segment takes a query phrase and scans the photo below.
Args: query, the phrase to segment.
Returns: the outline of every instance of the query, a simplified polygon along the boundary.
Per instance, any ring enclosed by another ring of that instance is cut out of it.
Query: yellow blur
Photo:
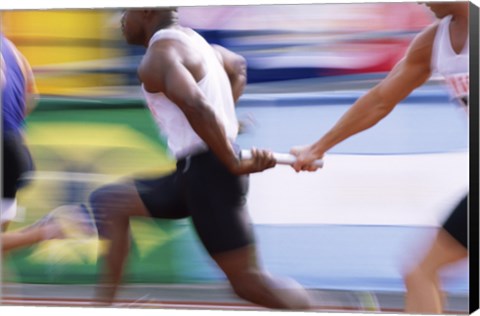
[[[44,10],[22,11],[8,11],[2,12],[1,20],[3,33],[12,41],[25,56],[34,70],[40,94],[61,95],[78,95],[80,91],[91,87],[106,86],[114,84],[121,84],[121,80],[118,76],[92,71],[95,67],[95,63],[122,55],[123,50],[115,45],[115,40],[119,38],[118,27],[115,23],[116,12],[114,10]],[[90,71],[85,71],[88,67]]]

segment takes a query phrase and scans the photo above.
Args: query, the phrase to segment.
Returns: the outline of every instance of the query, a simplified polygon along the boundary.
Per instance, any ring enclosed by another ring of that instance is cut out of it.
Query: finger
[[[298,162],[295,162],[292,166],[294,170],[295,168],[295,170],[297,173],[301,171],[302,169],[302,165],[301,163],[297,161]]]
[[[312,164],[306,164],[302,165],[302,171],[313,172],[317,170],[318,168],[318,167]]]
[[[255,159],[256,152],[256,148],[254,147],[253,146],[250,150],[251,155],[251,159]]]
[[[305,169],[305,170],[309,172],[314,172],[318,170],[318,167],[314,166],[310,166]]]
[[[268,159],[269,157],[269,165],[268,163],[269,168],[275,167],[277,163],[276,159],[273,157],[273,153],[270,153]]]
[[[266,160],[267,160],[269,165],[275,166],[276,164],[277,163],[275,157],[274,159],[274,155],[273,152],[269,150],[265,150]]]
[[[259,167],[265,169],[274,167],[276,165],[276,161],[272,152],[268,150],[260,150],[259,161]]]
[[[264,161],[267,159],[268,154],[266,150],[262,149],[257,149],[258,155],[259,160]]]
[[[258,149],[258,153],[259,159],[260,159],[264,161],[271,160],[269,159],[274,159],[273,157],[273,153],[271,151],[264,149]]]

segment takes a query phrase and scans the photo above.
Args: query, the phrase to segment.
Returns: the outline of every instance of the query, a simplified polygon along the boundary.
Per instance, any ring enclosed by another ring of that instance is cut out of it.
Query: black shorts
[[[467,249],[467,242],[468,226],[467,222],[468,196],[467,194],[462,200],[456,207],[450,215],[445,222],[442,227],[453,237],[459,242]]]
[[[191,216],[196,231],[208,252],[214,254],[236,249],[246,246],[253,243],[253,230],[247,210],[248,176],[238,176],[231,174],[212,152],[205,152],[178,161],[176,171],[169,175],[154,179],[135,179],[135,185],[142,200],[152,217],[168,219],[177,219]]]
[[[20,134],[13,132],[4,132],[2,145],[3,157],[3,193],[2,198],[15,198],[18,189],[27,184],[27,181],[21,176],[26,172],[33,170],[33,162],[29,151],[24,143],[23,138]]]

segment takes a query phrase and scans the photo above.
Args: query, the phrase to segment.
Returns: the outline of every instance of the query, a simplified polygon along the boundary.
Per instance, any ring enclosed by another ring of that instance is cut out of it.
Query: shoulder
[[[158,64],[167,64],[176,61],[186,59],[192,54],[192,48],[190,44],[189,37],[185,32],[175,29],[163,29],[155,34],[152,38],[149,46],[142,60],[141,67],[145,67],[147,69]]]
[[[169,65],[176,62],[180,59],[180,50],[181,43],[174,39],[161,39],[154,42],[147,50],[138,68],[138,72],[139,76],[143,76],[147,75],[152,72],[157,72],[165,69]]]
[[[242,56],[219,45],[213,44],[211,46],[217,57],[217,58],[224,67],[230,67],[231,65],[235,65],[235,66],[239,65],[244,66],[246,63],[246,59]]]
[[[439,23],[440,22],[436,22],[426,28],[417,35],[415,37],[411,43],[407,51],[406,56],[407,61],[412,63],[430,65],[435,38]]]
[[[15,44],[8,39],[4,38],[6,42],[8,44],[15,59],[16,63],[21,70],[24,77],[27,81],[28,82],[29,90],[33,80],[33,71],[30,64],[27,59],[22,53],[15,45]]]

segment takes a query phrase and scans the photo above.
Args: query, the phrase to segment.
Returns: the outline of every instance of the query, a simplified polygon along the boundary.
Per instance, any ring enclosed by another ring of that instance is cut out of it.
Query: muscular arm
[[[146,90],[152,92],[162,92],[182,110],[193,129],[197,134],[233,174],[241,174],[261,171],[274,165],[274,159],[266,154],[261,154],[259,159],[254,159],[250,161],[239,161],[227,137],[223,124],[209,106],[203,92],[199,89],[195,76],[201,79],[206,71],[197,66],[192,66],[195,56],[191,56],[188,51],[184,52],[180,44],[172,40],[163,40],[157,42],[155,46],[151,47],[145,56],[139,68],[139,76]]]
[[[427,81],[431,74],[430,64],[433,41],[436,29],[436,25],[427,29],[416,37],[409,48],[406,55],[392,70],[385,79],[356,101],[353,105],[340,119],[331,130],[313,145],[311,149],[317,157],[321,157],[328,150],[339,143],[353,135],[372,127],[390,113],[396,105],[410,94],[415,89]]]
[[[235,103],[236,103],[242,94],[245,88],[247,81],[247,72],[246,70],[247,66],[245,58],[233,52],[228,50],[223,47],[216,45],[212,45],[217,54],[218,58],[222,64],[229,78],[232,89],[232,92]]]

